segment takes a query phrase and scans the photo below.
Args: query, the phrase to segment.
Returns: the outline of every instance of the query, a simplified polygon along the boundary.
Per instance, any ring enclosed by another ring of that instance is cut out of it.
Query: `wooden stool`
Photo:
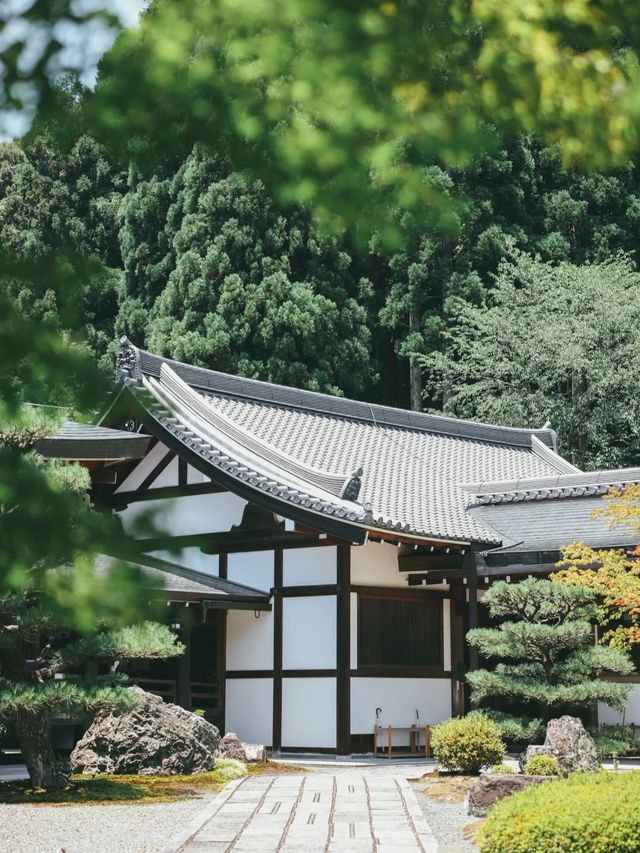
[[[375,723],[374,728],[374,756],[377,756],[379,752],[379,737],[382,732],[386,730],[387,738],[387,745],[386,752],[389,760],[392,756],[393,730],[402,731],[409,731],[410,743],[410,751],[415,754],[417,750],[417,744],[420,728],[414,724],[410,726],[392,726],[382,727]],[[424,743],[425,757],[430,757],[431,753],[431,726],[428,724],[424,726]]]

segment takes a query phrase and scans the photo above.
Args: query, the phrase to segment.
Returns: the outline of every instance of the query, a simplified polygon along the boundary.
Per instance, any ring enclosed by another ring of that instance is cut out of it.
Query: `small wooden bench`
[[[393,732],[408,731],[410,743],[409,748],[411,753],[416,753],[419,733],[423,731],[424,737],[424,749],[425,757],[431,757],[431,727],[429,724],[422,726],[418,726],[415,724],[408,726],[399,726],[395,725],[383,726],[376,725],[374,727],[374,756],[379,755],[379,741],[381,733],[386,733],[387,739],[386,756],[389,760],[392,756]]]

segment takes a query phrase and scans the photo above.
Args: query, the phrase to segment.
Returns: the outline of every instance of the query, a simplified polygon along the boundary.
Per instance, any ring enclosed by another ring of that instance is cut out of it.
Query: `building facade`
[[[173,616],[191,650],[174,679],[146,674],[170,685],[168,695],[190,708],[202,707],[223,729],[281,751],[325,751],[340,754],[371,750],[375,722],[398,727],[438,722],[465,710],[465,672],[478,663],[465,647],[464,634],[477,623],[483,590],[494,579],[552,572],[560,547],[578,539],[596,547],[627,546],[624,535],[591,518],[592,509],[611,486],[640,482],[640,470],[582,473],[558,454],[554,431],[507,428],[388,408],[226,375],[174,362],[144,351],[123,339],[117,365],[118,393],[98,428],[139,442],[129,457],[106,453],[93,468],[93,503],[118,514],[126,532],[137,539],[141,563],[163,574]],[[143,522],[151,513],[157,532],[145,532]],[[66,455],[82,459],[82,452],[71,449]]]

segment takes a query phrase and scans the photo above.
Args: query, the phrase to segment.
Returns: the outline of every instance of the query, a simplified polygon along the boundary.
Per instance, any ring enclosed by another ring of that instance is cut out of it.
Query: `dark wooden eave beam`
[[[197,547],[205,554],[214,554],[245,551],[313,547],[324,546],[332,543],[318,534],[298,533],[294,531],[275,533],[267,533],[263,530],[249,531],[236,531],[156,537],[136,540],[136,547],[143,553],[160,550],[180,550],[184,548]]]

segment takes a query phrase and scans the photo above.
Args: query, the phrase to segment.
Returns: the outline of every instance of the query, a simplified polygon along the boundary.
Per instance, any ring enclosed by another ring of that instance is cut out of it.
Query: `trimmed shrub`
[[[553,756],[545,755],[535,755],[530,758],[525,767],[525,773],[530,775],[551,776],[557,776],[561,774],[560,768],[558,762]]]
[[[434,727],[432,731],[431,744],[435,758],[442,767],[448,770],[477,775],[484,766],[501,761],[505,751],[499,728],[494,722],[478,715],[451,719]]]
[[[517,773],[516,769],[509,765],[500,763],[492,765],[489,769],[490,774],[515,774]]]
[[[557,853],[564,850],[573,853],[638,853],[640,846],[638,827],[638,802],[640,798],[640,773],[609,773],[602,771],[598,773],[577,773],[566,779],[531,786],[500,801],[491,810],[485,824],[479,832],[478,845],[481,853]]]

